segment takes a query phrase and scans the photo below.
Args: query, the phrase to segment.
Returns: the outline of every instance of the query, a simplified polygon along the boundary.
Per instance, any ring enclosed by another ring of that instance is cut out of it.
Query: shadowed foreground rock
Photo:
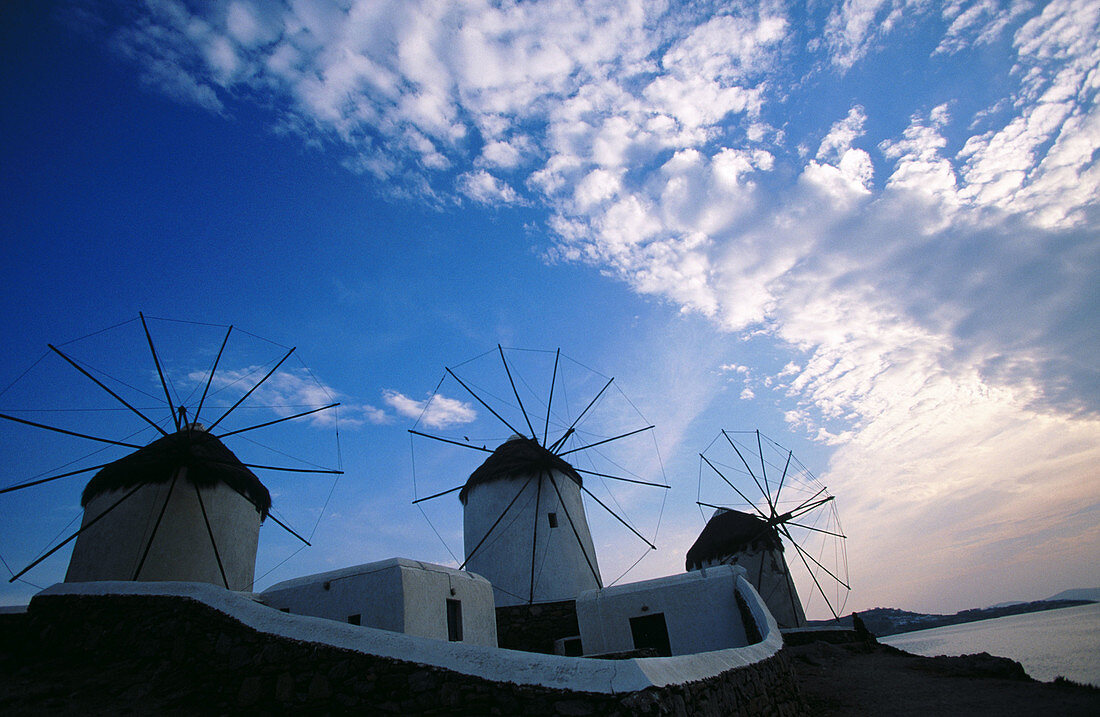
[[[1065,683],[1041,683],[1028,677],[1020,664],[1009,659],[982,654],[957,657],[921,657],[881,644],[834,645],[818,642],[785,649],[812,714],[821,716],[898,715],[986,715],[1002,717],[1100,715],[1100,689]]]

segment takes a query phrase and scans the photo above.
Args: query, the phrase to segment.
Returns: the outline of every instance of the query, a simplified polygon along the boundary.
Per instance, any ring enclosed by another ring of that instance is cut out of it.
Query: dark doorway
[[[462,641],[463,637],[461,601],[453,599],[447,599],[447,613],[448,635],[449,641]]]
[[[635,617],[629,619],[635,649],[652,648],[661,656],[671,656],[671,650],[664,613],[654,613],[654,614]]]

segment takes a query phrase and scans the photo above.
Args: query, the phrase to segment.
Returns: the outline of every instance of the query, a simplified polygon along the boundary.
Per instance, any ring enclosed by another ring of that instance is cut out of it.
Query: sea
[[[1002,617],[899,634],[880,638],[881,642],[915,654],[927,656],[972,654],[982,652],[1010,658],[1021,663],[1028,675],[1037,680],[1050,681],[1059,676],[1080,683],[1100,686],[1100,603]]]

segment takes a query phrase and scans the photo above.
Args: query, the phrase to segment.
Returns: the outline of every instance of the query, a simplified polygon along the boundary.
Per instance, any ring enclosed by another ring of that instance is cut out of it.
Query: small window
[[[463,637],[462,618],[461,601],[454,599],[447,599],[447,614],[448,640],[453,642],[462,641]]]
[[[354,625],[361,625],[361,614],[352,614],[347,617],[347,623]]]
[[[558,527],[558,523],[557,516],[555,512],[551,512],[547,514],[548,516],[549,525],[552,529]]]

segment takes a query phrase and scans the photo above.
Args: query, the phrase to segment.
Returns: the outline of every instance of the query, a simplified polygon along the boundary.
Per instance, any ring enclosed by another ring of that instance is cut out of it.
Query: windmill
[[[305,369],[284,368],[296,349],[278,346],[235,328],[140,316],[59,346],[53,345],[25,375],[0,393],[4,443],[25,447],[6,469],[23,478],[0,489],[7,526],[21,528],[18,535],[5,534],[5,544],[21,553],[29,535],[52,510],[47,506],[71,503],[72,477],[95,472],[81,495],[82,518],[79,530],[61,530],[52,545],[9,579],[16,582],[70,544],[74,545],[65,581],[114,580],[181,580],[210,582],[236,591],[253,588],[259,528],[268,517],[304,547],[309,541],[273,512],[271,494],[256,474],[307,473],[333,475],[333,487],[342,470],[288,455],[283,449],[293,446],[285,427],[308,416],[335,425],[336,402],[317,402],[326,389]],[[102,463],[106,451],[130,450],[124,456]],[[149,363],[134,361],[135,351],[148,351]],[[150,324],[171,327],[154,339]],[[276,441],[279,448],[262,444],[256,436]],[[279,465],[260,457],[281,454]],[[82,449],[90,444],[100,447],[88,454]],[[295,404],[306,396],[310,405]],[[224,441],[232,437],[233,451]]]
[[[803,627],[811,610],[826,610],[833,619],[841,615],[850,589],[843,532],[832,494],[791,452],[757,431],[721,431],[700,456],[698,506],[715,509],[702,533],[687,553],[687,570],[723,563],[741,565],[781,627]]]
[[[581,591],[605,586],[593,534],[615,536],[605,554],[614,553],[616,573],[636,547],[642,553],[612,583],[621,578],[653,549],[667,486],[650,424],[610,379],[559,352],[498,347],[446,371],[411,432],[414,461],[414,501],[440,537],[457,533],[450,509],[432,519],[425,509],[427,503],[457,492],[462,508],[463,560],[443,541],[458,566],[484,576],[493,584],[497,607],[574,599]],[[436,522],[448,523],[450,528],[436,529]],[[451,423],[439,417],[450,411]]]

